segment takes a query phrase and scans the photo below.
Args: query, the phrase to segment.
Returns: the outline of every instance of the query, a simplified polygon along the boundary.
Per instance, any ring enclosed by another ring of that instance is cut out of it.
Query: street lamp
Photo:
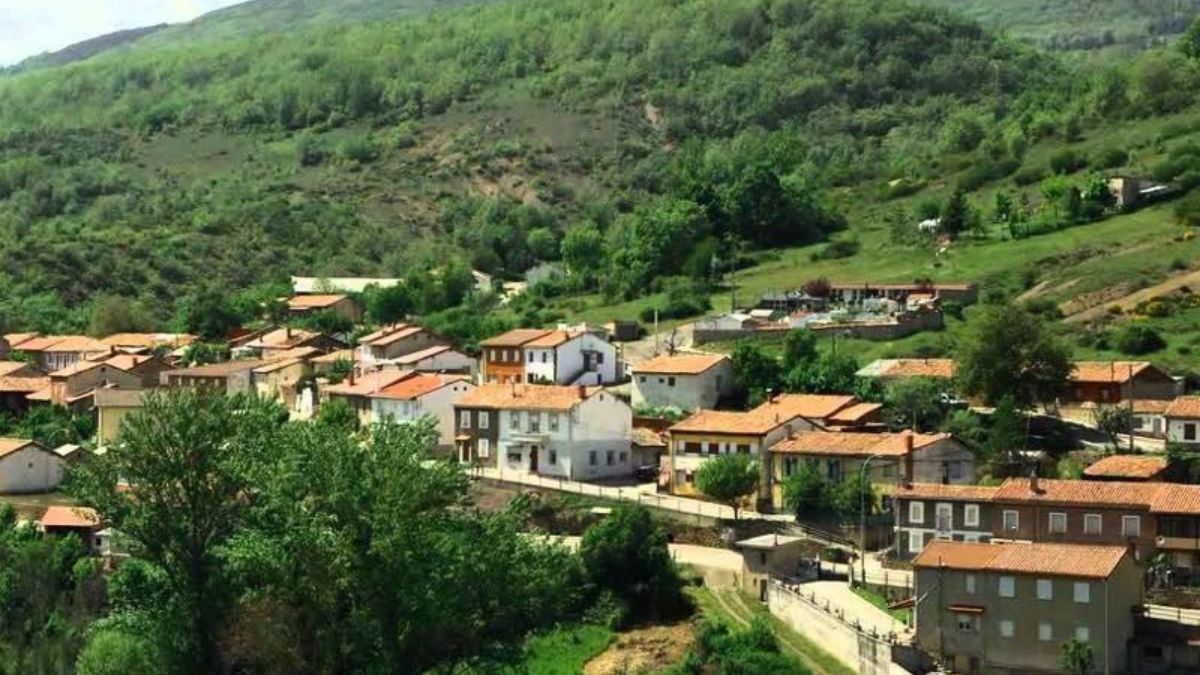
[[[867,479],[867,472],[870,462],[875,459],[884,456],[880,453],[871,454],[864,462],[860,470],[860,484],[858,488],[860,495],[860,582],[865,586],[865,566],[866,552],[865,548],[866,538],[866,493],[864,489]]]

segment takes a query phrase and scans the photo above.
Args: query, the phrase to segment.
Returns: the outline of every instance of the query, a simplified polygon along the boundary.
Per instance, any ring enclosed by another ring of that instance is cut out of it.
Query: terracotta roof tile
[[[572,340],[582,334],[578,332],[572,332],[560,330],[555,330],[549,332],[526,343],[521,346],[536,348],[555,348]]]
[[[994,544],[933,541],[913,561],[914,567],[936,567],[943,566],[954,569],[1099,579],[1108,578],[1127,554],[1126,547],[1048,543],[1016,543]]]
[[[1172,401],[1163,414],[1170,418],[1200,418],[1200,397],[1194,396],[1181,396]]]
[[[188,334],[156,333],[120,333],[105,337],[101,341],[111,346],[131,348],[143,348],[148,349],[160,346],[175,348],[188,345],[196,340],[195,336]]]
[[[948,434],[872,433],[806,431],[795,434],[769,448],[772,453],[864,457],[876,454],[895,457],[906,456],[910,450],[906,440],[911,437],[913,450],[918,450],[931,444],[951,438]]]
[[[309,341],[321,337],[320,333],[305,330],[295,329],[278,328],[264,334],[244,345],[253,348],[267,348],[274,349],[300,346]]]
[[[12,453],[31,445],[38,447],[37,443],[29,439],[23,439],[0,437],[0,458],[4,457]]]
[[[311,295],[299,295],[290,297],[287,301],[288,308],[293,310],[312,309],[320,309],[330,307],[346,299],[348,296],[341,294],[315,294]]]
[[[1164,414],[1174,401],[1147,399],[1136,399],[1128,403],[1135,414]]]
[[[1129,478],[1152,478],[1166,469],[1168,462],[1164,456],[1148,455],[1112,455],[1101,459],[1087,467],[1082,473],[1087,476],[1098,477]]]
[[[335,385],[330,385],[324,388],[324,393],[337,396],[349,396],[354,397],[371,395],[390,385],[415,375],[414,371],[406,370],[389,370],[387,371],[377,371],[355,377],[353,382],[348,378]]]
[[[111,351],[111,346],[91,337],[85,336],[60,336],[60,338],[49,345],[43,348],[43,351],[50,352],[92,352],[101,353]]]
[[[656,357],[637,365],[631,369],[634,374],[644,373],[651,374],[678,375],[697,375],[729,360],[728,356],[720,354],[709,354],[690,353],[686,354],[664,355]]]
[[[106,364],[99,361],[81,360],[71,365],[50,373],[50,377],[67,377],[94,369]],[[113,367],[116,368],[115,364]]]
[[[227,377],[233,374],[247,370],[253,370],[269,362],[263,360],[253,359],[244,359],[201,365],[185,368],[165,371],[164,374],[170,376],[198,377],[207,378]]]
[[[569,411],[586,398],[590,397],[600,391],[600,387],[590,387],[583,390],[576,386],[491,384],[483,384],[465,395],[456,403],[456,407],[500,409]]]
[[[915,483],[899,486],[894,493],[894,499],[936,499],[950,501],[967,501],[981,502],[992,501],[999,487],[991,486],[969,485],[951,485],[931,483]]]
[[[394,383],[387,386],[377,392],[370,394],[371,398],[398,400],[413,400],[452,384],[469,381],[467,377],[463,376],[421,373]]]
[[[155,357],[145,354],[134,354],[120,353],[103,359],[103,363],[107,364],[124,371],[130,371],[151,360]]]
[[[359,338],[359,344],[371,344],[373,341],[391,334],[392,333],[410,327],[410,324],[404,323],[397,323],[385,325],[370,333]]]
[[[787,394],[775,398],[747,412],[701,410],[670,428],[672,432],[709,433],[740,435],[763,435],[780,426],[800,417],[820,423],[830,416],[856,402],[854,396],[793,394]]]
[[[876,403],[858,403],[838,411],[828,418],[829,422],[836,424],[855,424],[874,414],[882,409],[882,404]]]
[[[406,326],[406,327],[394,330],[380,337],[376,338],[369,343],[370,346],[385,347],[401,340],[426,332],[425,329],[419,326]]]
[[[433,346],[404,355],[391,360],[395,364],[406,365],[415,364],[451,350],[452,346],[443,344]]]
[[[861,375],[871,377],[901,378],[920,377],[928,377],[942,379],[950,379],[954,377],[956,365],[954,359],[881,359],[870,364],[860,371]]]
[[[1200,515],[1200,486],[1196,485],[1170,484],[1162,484],[1151,501],[1150,506],[1151,512],[1184,515]]]
[[[480,346],[485,347],[517,347],[522,346],[531,341],[541,337],[554,331],[543,329],[514,329],[480,342]]]
[[[34,332],[26,332],[24,333],[10,333],[3,336],[4,340],[8,343],[10,348],[14,348],[26,341],[38,336],[38,334]]]
[[[1027,478],[1009,478],[1000,487],[995,497],[997,501],[1070,505],[1091,505],[1134,508],[1148,508],[1161,484],[1140,482],[1109,482],[1074,480],[1037,479],[1037,492],[1031,490],[1031,481]]]
[[[49,388],[50,381],[48,376],[0,376],[0,392],[13,392],[17,393],[22,392],[31,393]]]
[[[48,508],[39,521],[43,527],[80,528],[91,528],[100,526],[100,518],[94,509],[83,507],[79,507],[55,505]]]
[[[1103,383],[1123,383],[1128,382],[1131,376],[1135,376],[1152,365],[1148,362],[1140,361],[1116,361],[1110,362],[1080,361],[1074,363],[1074,369],[1070,377],[1072,382]]]

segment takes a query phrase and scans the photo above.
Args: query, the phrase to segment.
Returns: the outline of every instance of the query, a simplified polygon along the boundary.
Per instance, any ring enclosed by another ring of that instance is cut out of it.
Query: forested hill
[[[455,262],[513,278],[539,260],[564,258],[574,271],[572,292],[600,291],[607,298],[628,298],[663,287],[668,277],[702,278],[727,253],[818,241],[847,224],[838,201],[877,192],[880,181],[916,187],[970,164],[999,177],[1015,170],[1028,146],[1063,128],[1100,124],[1109,116],[1157,112],[1176,104],[1187,89],[1172,85],[1140,88],[1070,73],[1052,58],[943,11],[884,0],[741,0],[689,3],[666,0],[515,0],[440,11],[418,18],[334,26],[318,24],[300,32],[109,53],[74,65],[0,78],[0,257],[21,263],[0,268],[0,311],[7,326],[47,330],[82,328],[97,297],[110,294],[133,302],[137,323],[169,323],[196,293],[243,298],[273,293],[289,274],[401,274]],[[423,301],[413,310],[429,312],[452,300]]]

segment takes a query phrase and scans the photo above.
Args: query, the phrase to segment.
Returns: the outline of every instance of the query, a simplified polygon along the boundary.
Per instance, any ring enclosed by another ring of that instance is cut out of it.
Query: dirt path
[[[746,605],[745,598],[739,593],[734,590],[724,589],[712,589],[712,595],[725,613],[742,627],[749,627],[755,611]],[[788,635],[775,631],[776,637],[784,650],[798,660],[815,675],[834,675],[819,664],[812,660],[802,648],[793,643]]]
[[[1200,269],[1180,275],[1172,277],[1162,282],[1102,303],[1096,306],[1070,315],[1064,319],[1068,322],[1078,322],[1092,320],[1100,317],[1107,313],[1109,307],[1114,306],[1120,307],[1124,311],[1131,310],[1141,302],[1176,291],[1186,286],[1200,288]]]
[[[585,664],[583,675],[622,675],[630,673],[656,672],[680,662],[693,642],[693,632],[690,623],[684,622],[678,624],[640,628],[619,634],[609,648]]]

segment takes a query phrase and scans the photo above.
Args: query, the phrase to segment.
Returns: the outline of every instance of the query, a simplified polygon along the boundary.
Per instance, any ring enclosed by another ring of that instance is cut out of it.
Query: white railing
[[[1149,604],[1145,606],[1144,616],[1148,618],[1170,621],[1187,625],[1200,625],[1200,610],[1161,605]]]

